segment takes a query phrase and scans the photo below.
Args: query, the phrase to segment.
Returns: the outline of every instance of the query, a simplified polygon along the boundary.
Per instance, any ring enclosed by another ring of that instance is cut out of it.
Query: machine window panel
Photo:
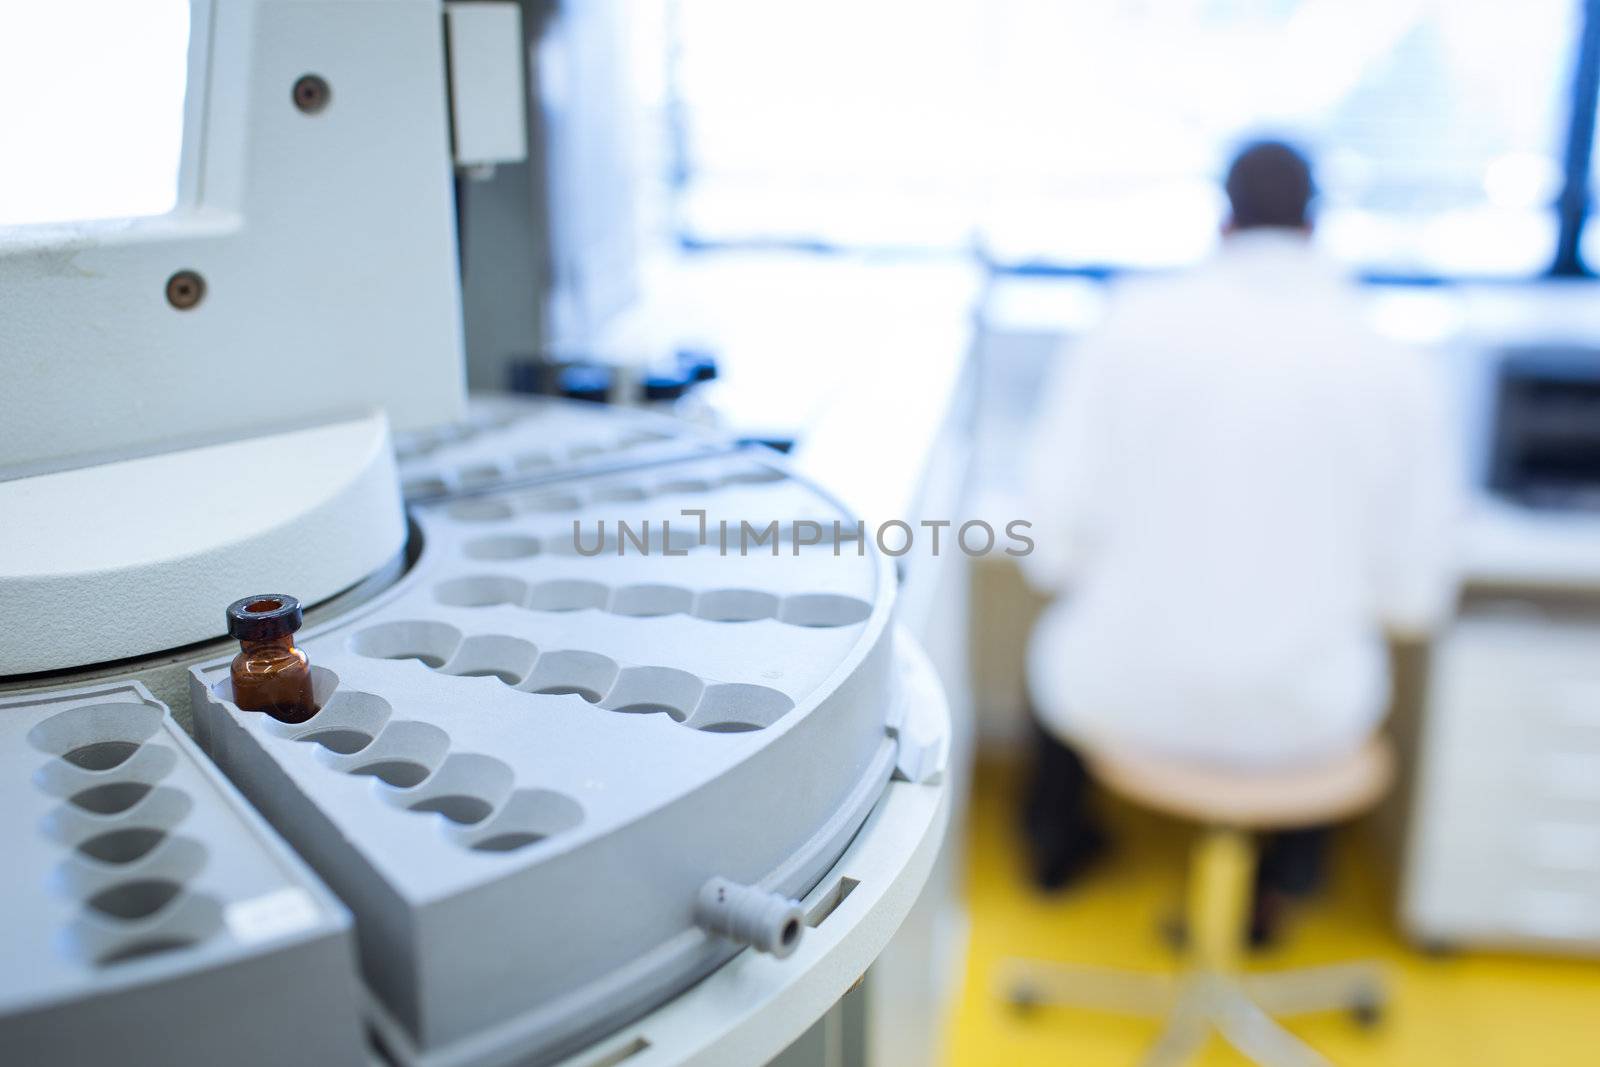
[[[190,0],[54,0],[48,3],[0,4],[0,97],[8,101],[0,115],[0,226],[162,215],[176,205],[183,138],[190,18]]]

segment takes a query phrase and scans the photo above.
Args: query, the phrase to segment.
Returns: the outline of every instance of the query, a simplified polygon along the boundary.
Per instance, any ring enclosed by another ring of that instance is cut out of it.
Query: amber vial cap
[[[293,634],[302,626],[303,612],[299,601],[294,597],[281,594],[261,594],[236,600],[226,608],[227,631],[230,635],[241,640],[268,640]]]

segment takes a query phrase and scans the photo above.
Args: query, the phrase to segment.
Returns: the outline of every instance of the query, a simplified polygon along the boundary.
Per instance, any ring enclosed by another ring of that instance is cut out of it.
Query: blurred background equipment
[[[1497,493],[1516,502],[1535,507],[1592,510],[1600,500],[1600,352],[1586,348],[1537,347],[1530,349],[1510,349],[1500,354],[1488,485]]]

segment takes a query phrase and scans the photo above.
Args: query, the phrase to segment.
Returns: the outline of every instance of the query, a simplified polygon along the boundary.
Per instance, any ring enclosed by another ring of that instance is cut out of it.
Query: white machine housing
[[[352,585],[399,551],[404,535],[384,416],[401,428],[437,424],[461,415],[464,389],[443,14],[438,0],[195,0],[192,6],[184,144],[177,209],[161,217],[0,228],[0,510],[7,530],[0,554],[0,676],[59,669],[180,646],[220,634],[223,606],[243,592],[229,577],[300,591],[311,602]],[[154,616],[139,595],[154,566],[168,568]],[[90,487],[121,485],[113,512]],[[196,275],[174,299],[168,288],[183,271]],[[296,89],[309,76],[325,90],[308,98]],[[89,470],[92,486],[56,480]],[[178,547],[152,556],[150,543]]]

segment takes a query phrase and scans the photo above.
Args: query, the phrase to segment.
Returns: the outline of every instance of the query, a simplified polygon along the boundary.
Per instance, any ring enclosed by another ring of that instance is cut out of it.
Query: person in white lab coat
[[[1283,768],[1325,761],[1359,747],[1378,726],[1390,692],[1384,630],[1424,633],[1451,611],[1455,595],[1451,549],[1459,487],[1443,392],[1426,355],[1380,338],[1368,329],[1354,287],[1310,243],[1311,173],[1305,159],[1286,144],[1259,141],[1236,157],[1226,183],[1232,213],[1214,261],[1189,273],[1131,281],[1118,288],[1102,328],[1066,352],[1057,379],[1045,392],[1028,482],[1037,549],[1023,561],[1030,583],[1059,596],[1043,616],[1029,645],[1029,688],[1041,726],[1067,744],[1111,746],[1222,767]],[[1037,874],[1045,885],[1064,881],[1099,845],[1083,814],[1082,769],[1068,748],[1046,759],[1030,811],[1030,827],[1045,843]]]

